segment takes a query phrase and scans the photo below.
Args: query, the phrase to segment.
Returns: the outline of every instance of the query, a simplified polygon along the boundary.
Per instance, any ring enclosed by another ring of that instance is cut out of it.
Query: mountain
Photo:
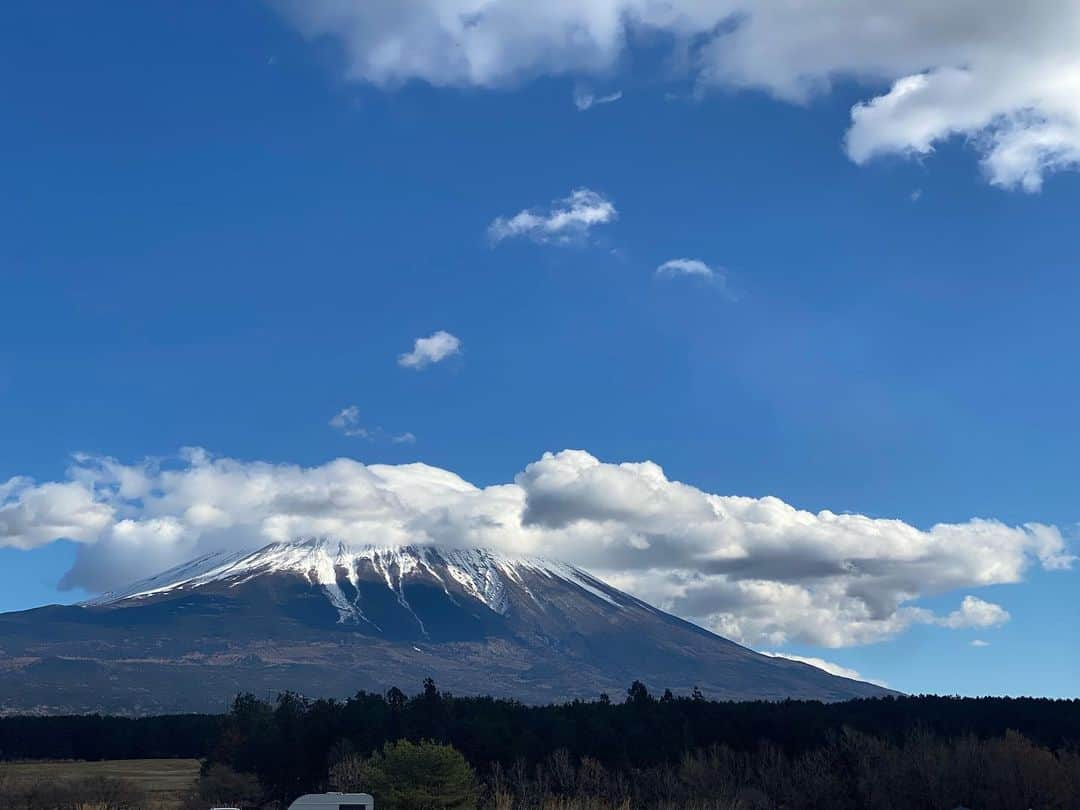
[[[321,539],[271,545],[252,553],[214,553],[90,602],[0,614],[0,711],[141,713],[220,710],[240,691],[265,695],[290,690],[309,696],[347,696],[361,689],[382,691],[393,685],[414,692],[426,676],[454,694],[491,694],[536,703],[621,694],[636,678],[655,691],[690,692],[694,687],[716,699],[818,699],[828,701],[889,694],[879,686],[834,676],[803,663],[761,655],[655,608],[570,565],[541,559],[511,557],[484,550],[455,550],[424,546],[394,548],[358,547]]]

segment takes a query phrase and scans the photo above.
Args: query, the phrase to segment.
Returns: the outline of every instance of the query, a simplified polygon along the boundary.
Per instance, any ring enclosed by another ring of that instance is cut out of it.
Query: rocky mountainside
[[[361,689],[381,691],[395,685],[412,692],[429,676],[443,689],[459,694],[492,694],[538,703],[622,693],[632,680],[642,680],[652,689],[687,693],[695,687],[716,699],[841,699],[888,694],[882,687],[834,676],[804,663],[764,656],[661,611],[567,564],[538,559],[514,558],[482,550],[356,547],[324,539],[271,545],[252,553],[212,554],[82,605],[56,606],[0,615],[0,711],[103,711],[125,713],[221,710],[237,692],[273,693],[290,690],[311,696],[346,696]]]

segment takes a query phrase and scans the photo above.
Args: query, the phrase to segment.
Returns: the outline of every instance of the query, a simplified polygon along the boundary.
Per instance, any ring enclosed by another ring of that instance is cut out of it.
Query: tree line
[[[588,760],[612,772],[624,773],[677,765],[690,752],[722,748],[738,753],[756,753],[766,744],[783,756],[797,757],[833,744],[842,734],[861,733],[898,747],[915,732],[932,739],[1001,739],[1010,731],[1021,733],[1031,744],[1052,751],[1070,750],[1080,742],[1080,701],[1017,698],[889,697],[829,704],[807,701],[716,703],[700,696],[651,695],[644,685],[636,681],[623,697],[531,707],[514,701],[443,694],[431,680],[412,698],[393,688],[385,695],[361,692],[347,701],[309,700],[285,693],[272,703],[249,696],[239,697],[226,717],[219,740],[208,753],[208,761],[253,775],[277,797],[295,794],[325,783],[328,764],[352,754],[367,756],[395,739],[426,740],[453,746],[479,771],[521,769],[532,771],[558,750],[577,763]]]
[[[808,701],[730,703],[705,700],[702,695],[653,694],[637,681],[622,695],[539,707],[486,697],[459,697],[442,692],[430,680],[412,697],[395,688],[384,694],[361,692],[346,700],[311,700],[289,693],[270,701],[242,694],[227,714],[136,718],[99,717],[0,717],[0,758],[97,758],[191,757],[205,760],[202,792],[235,793],[237,806],[281,807],[298,794],[325,789],[354,773],[353,786],[373,782],[387,791],[391,749],[416,773],[416,750],[394,746],[399,740],[453,750],[476,777],[475,790],[457,789],[484,808],[734,807],[936,807],[978,799],[980,807],[1042,806],[1079,807],[1063,797],[1080,795],[1080,701],[1021,698],[889,697],[830,704]],[[899,803],[885,794],[907,795],[914,804]],[[993,804],[991,795],[1014,797]]]
[[[0,717],[0,760],[50,759],[96,761],[108,759],[171,758],[204,758],[219,739],[226,720],[224,715],[193,715],[142,716],[137,718],[95,715],[61,716],[20,716]]]
[[[272,701],[241,694],[225,715],[171,715],[133,718],[95,715],[43,717],[27,716],[0,717],[0,759],[120,759],[161,757],[208,758],[226,763],[238,758],[252,770],[273,752],[302,747],[323,764],[331,746],[344,743],[365,754],[399,738],[450,743],[475,764],[538,762],[555,750],[565,749],[576,757],[588,756],[606,764],[640,766],[675,761],[686,751],[720,744],[747,751],[765,739],[791,753],[811,749],[846,727],[896,741],[916,727],[939,737],[995,737],[1016,729],[1037,744],[1056,750],[1080,742],[1080,700],[902,696],[824,703],[813,701],[716,702],[699,695],[651,694],[643,684],[634,683],[625,695],[541,706],[487,697],[461,697],[442,692],[429,679],[414,696],[394,687],[384,694],[360,692],[348,700],[310,700],[288,693]],[[296,761],[289,752],[281,758]]]

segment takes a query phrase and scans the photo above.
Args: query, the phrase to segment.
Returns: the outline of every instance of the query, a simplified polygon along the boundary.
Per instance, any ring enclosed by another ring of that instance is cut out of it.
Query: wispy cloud
[[[361,422],[359,406],[355,405],[348,405],[330,419],[328,424],[346,436],[365,439],[372,442],[387,441],[396,444],[413,444],[417,441],[415,435],[410,432],[394,435],[388,435],[381,426],[370,428],[364,426]]]
[[[978,648],[982,648],[990,646],[990,643],[984,640],[979,639],[975,639],[970,642],[970,646]]]
[[[622,98],[622,91],[616,91],[610,94],[599,96],[594,95],[593,91],[582,88],[577,88],[574,93],[574,104],[579,111],[586,111],[595,106],[616,102]]]
[[[720,292],[727,298],[732,301],[738,300],[738,296],[729,289],[727,272],[724,268],[709,264],[699,259],[682,257],[670,259],[657,266],[655,273],[656,277],[662,279],[685,279],[696,280],[707,285]]]
[[[664,262],[656,268],[656,275],[662,277],[695,277],[711,281],[723,276],[721,272],[698,259],[682,258],[675,258]]]
[[[358,406],[349,404],[329,420],[329,425],[349,437],[371,438],[371,432],[360,424],[360,415]]]
[[[602,194],[586,188],[579,188],[572,191],[568,197],[555,201],[546,209],[526,209],[510,217],[498,217],[489,225],[488,235],[494,244],[510,238],[524,237],[539,243],[566,244],[579,243],[586,239],[593,228],[613,222],[618,218],[618,213],[613,203]]]
[[[440,330],[427,337],[417,338],[412,351],[399,355],[398,364],[402,367],[417,370],[422,370],[433,364],[438,363],[450,357],[461,353],[462,343],[458,337],[444,330]]]

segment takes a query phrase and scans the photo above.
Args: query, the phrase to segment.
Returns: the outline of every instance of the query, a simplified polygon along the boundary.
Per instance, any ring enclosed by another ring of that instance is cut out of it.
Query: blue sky
[[[986,159],[1005,132],[961,125],[921,155],[913,142],[857,164],[845,142],[853,105],[886,95],[903,70],[876,78],[831,72],[832,86],[793,100],[774,77],[704,87],[699,69],[680,69],[671,55],[680,30],[627,39],[615,59],[552,56],[432,83],[430,66],[397,65],[393,81],[355,66],[374,46],[343,33],[312,37],[314,22],[286,4],[191,4],[10,6],[0,33],[4,125],[0,129],[0,267],[5,307],[0,329],[0,480],[67,481],[75,452],[134,465],[196,445],[221,458],[317,467],[340,457],[390,465],[422,460],[482,487],[507,483],[550,450],[581,449],[605,463],[654,461],[670,480],[721,495],[774,496],[798,509],[894,518],[921,530],[982,518],[1052,526],[1075,549],[1078,365],[1079,244],[1074,233],[1080,181],[1066,157],[1040,162],[1038,190]],[[946,618],[968,594],[1008,610],[1009,620],[952,627],[919,619],[863,642],[828,648],[793,630],[778,645],[746,635],[754,647],[828,659],[906,691],[1072,695],[1080,666],[1075,571],[1029,559],[1015,582],[931,584],[905,604]],[[0,610],[80,599],[85,589],[59,589],[64,573],[99,539],[18,544],[14,518],[0,522]],[[617,213],[567,239],[491,238],[491,223],[526,210],[541,218],[576,189],[591,189]],[[460,339],[460,350],[422,369],[402,367],[398,357],[441,329]],[[659,265],[681,257],[706,263],[715,278],[657,275]],[[352,405],[370,437],[346,435],[328,422]],[[581,111],[573,101],[583,90],[622,97]],[[887,121],[871,133],[880,145],[904,130],[905,120]],[[5,509],[23,503],[13,486]]]

